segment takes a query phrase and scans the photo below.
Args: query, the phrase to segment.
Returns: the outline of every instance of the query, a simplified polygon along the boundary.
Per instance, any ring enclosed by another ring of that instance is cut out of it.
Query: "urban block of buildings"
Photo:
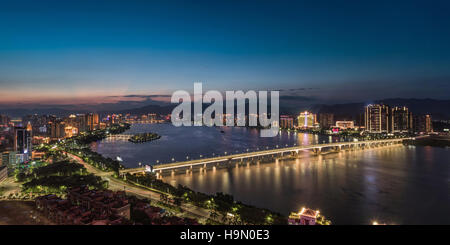
[[[280,115],[280,127],[287,129],[312,129],[316,130],[323,129],[328,130],[332,133],[338,133],[344,130],[349,130],[369,133],[374,134],[393,134],[397,133],[420,134],[427,134],[433,132],[432,121],[431,115],[413,115],[406,106],[396,106],[392,107],[387,105],[379,104],[372,104],[365,106],[363,114],[358,114],[355,120],[355,116],[337,116],[332,113],[321,113],[317,114],[307,111],[301,112],[296,118],[289,115]]]
[[[102,191],[94,190],[90,190],[86,187],[79,187],[68,190],[67,199],[62,199],[54,195],[48,195],[37,197],[35,200],[36,208],[44,214],[48,219],[57,224],[62,225],[117,225],[127,223],[130,219],[130,205],[124,192],[115,192],[108,190]]]
[[[433,131],[432,124],[431,115],[413,115],[407,107],[391,107],[387,105],[377,104],[370,105],[366,106],[365,111],[365,128],[367,132],[372,133],[429,133]]]

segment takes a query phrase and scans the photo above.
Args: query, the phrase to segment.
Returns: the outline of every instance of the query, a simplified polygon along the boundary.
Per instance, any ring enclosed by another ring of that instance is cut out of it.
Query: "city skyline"
[[[42,2],[25,1],[18,3],[5,3],[0,16],[3,37],[0,41],[0,106],[91,104],[152,101],[166,101],[172,92],[179,89],[190,90],[194,82],[202,81],[210,90],[280,90],[282,96],[290,96],[291,100],[319,103],[351,102],[392,98],[420,98],[449,99],[450,58],[450,18],[446,13],[450,6],[443,1],[428,3],[414,1],[370,4],[354,2],[336,3],[325,1],[318,3],[284,2],[276,5],[261,0],[256,4],[248,2],[189,4],[176,1],[161,3],[102,1],[91,3],[46,1]]]
[[[152,242],[157,238],[169,243],[275,242],[280,239],[305,243],[310,231],[315,243],[323,238],[316,234],[358,226],[357,233],[365,229],[390,232],[389,226],[379,230],[378,225],[434,225],[450,225],[449,197],[450,158],[450,0],[377,1],[289,0],[163,0],[26,0],[0,1],[0,228],[6,226],[7,232],[31,225],[33,231],[58,228],[48,238],[67,229],[96,230],[85,226],[108,226],[101,239],[119,236],[129,240],[142,234]],[[133,234],[122,233],[132,226]],[[411,235],[401,232],[402,239]],[[331,225],[337,228],[320,228]]]

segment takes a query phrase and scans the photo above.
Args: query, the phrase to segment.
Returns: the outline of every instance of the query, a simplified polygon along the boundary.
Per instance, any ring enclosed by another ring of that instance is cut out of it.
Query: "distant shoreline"
[[[413,140],[406,140],[405,143],[409,145],[422,146],[442,147],[450,147],[450,136],[431,136],[429,137],[424,138],[420,138]]]

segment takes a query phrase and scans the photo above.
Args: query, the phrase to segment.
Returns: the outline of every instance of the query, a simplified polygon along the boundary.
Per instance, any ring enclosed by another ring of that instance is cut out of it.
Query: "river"
[[[268,208],[286,215],[304,206],[317,209],[335,224],[369,224],[374,220],[391,224],[450,224],[449,176],[450,156],[450,148],[421,147],[397,145],[393,146],[352,151],[316,156],[305,153],[298,159],[280,160],[269,163],[237,168],[210,170],[205,173],[195,173],[166,176],[163,180],[174,185],[180,184],[188,186],[197,191],[209,193],[223,192],[232,194],[237,200],[260,207]],[[242,128],[174,127],[169,124],[152,124],[148,125],[135,125],[126,133],[134,133],[151,131],[161,135],[162,139],[142,144],[135,144],[122,140],[106,139],[92,145],[93,150],[110,157],[121,156],[126,167],[136,167],[140,161],[144,164],[156,164],[156,162],[167,162],[204,157],[227,153],[268,148],[306,144],[352,140],[332,137],[290,132],[283,132],[275,138],[260,138],[258,130]]]

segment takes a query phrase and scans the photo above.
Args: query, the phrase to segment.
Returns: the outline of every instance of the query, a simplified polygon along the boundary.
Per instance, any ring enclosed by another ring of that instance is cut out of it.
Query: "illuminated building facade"
[[[413,114],[408,111],[408,108],[403,106],[404,107],[393,107],[391,113],[391,118],[390,116],[391,122],[391,126],[390,131],[393,132],[407,132],[411,131],[413,127],[413,122],[412,115]]]
[[[354,122],[355,121],[336,121],[336,127],[340,129],[353,129],[355,127]]]
[[[22,155],[23,161],[27,161],[31,155],[32,153],[32,128],[29,122],[27,126],[28,127],[15,127],[14,132],[14,151],[18,153],[16,154]]]
[[[416,115],[418,116],[414,116],[414,131],[418,133],[428,133],[433,132],[432,121],[431,115]]]
[[[302,208],[301,212],[295,213],[291,213],[288,219],[288,224],[291,225],[315,225],[317,219],[319,215],[319,211],[317,211],[307,208]]]
[[[15,165],[17,163],[16,158],[17,158],[16,154],[17,155],[15,151],[12,151],[8,152],[2,152],[1,155],[2,161],[2,165]]]
[[[57,121],[49,123],[50,133],[50,135],[53,140],[63,138],[65,137],[65,131],[66,123],[61,121]]]
[[[87,121],[87,116],[83,114],[77,114],[77,121],[76,119],[77,124],[75,125],[71,125],[77,127],[79,132],[86,132],[88,130]]]
[[[308,128],[315,127],[317,123],[317,121],[316,114],[311,113],[307,111],[301,113],[300,114],[297,119],[298,123],[298,127],[304,128]]]
[[[71,126],[67,126],[67,128],[66,126],[64,130],[65,132],[65,136],[63,137],[69,137],[67,138],[73,137],[73,136],[78,134],[78,128]]]
[[[92,130],[98,129],[99,123],[99,115],[96,113],[91,113],[87,115],[87,129],[90,131],[94,131]]]
[[[389,106],[385,105],[373,104],[375,105],[370,105],[366,106],[365,111],[365,127],[368,132],[373,133],[385,133],[389,132],[389,121],[390,111]]]
[[[294,118],[289,116],[283,115],[281,115],[280,118],[280,126],[281,128],[285,128],[289,129],[290,128],[294,128]]]

